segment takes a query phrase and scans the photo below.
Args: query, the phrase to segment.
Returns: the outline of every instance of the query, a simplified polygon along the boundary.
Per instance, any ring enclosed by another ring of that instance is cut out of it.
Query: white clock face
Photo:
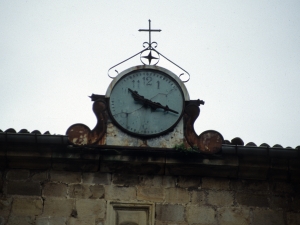
[[[142,136],[156,136],[169,131],[178,123],[182,115],[184,104],[184,96],[181,88],[177,81],[167,74],[160,71],[148,69],[141,69],[129,73],[121,77],[114,86],[110,94],[109,103],[110,113],[115,123],[122,129],[132,134]]]

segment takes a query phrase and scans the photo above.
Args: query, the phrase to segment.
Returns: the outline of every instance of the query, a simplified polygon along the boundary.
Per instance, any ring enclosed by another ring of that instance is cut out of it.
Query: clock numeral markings
[[[145,79],[148,80],[147,84],[145,85],[152,85],[152,77],[149,77]]]
[[[160,89],[160,83],[161,82],[157,81],[157,89]]]
[[[144,85],[148,85],[148,86],[152,85],[152,77],[143,77],[143,79]]]
[[[135,81],[137,80],[132,80],[132,87],[135,88],[135,87],[139,88],[140,86],[140,81],[139,80]],[[127,88],[127,90],[128,90],[128,89]]]

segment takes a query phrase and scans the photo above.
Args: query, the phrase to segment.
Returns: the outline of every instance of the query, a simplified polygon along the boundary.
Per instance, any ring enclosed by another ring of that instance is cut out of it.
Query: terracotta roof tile
[[[257,147],[257,146],[254,142],[250,142],[246,144],[246,146],[250,146]]]

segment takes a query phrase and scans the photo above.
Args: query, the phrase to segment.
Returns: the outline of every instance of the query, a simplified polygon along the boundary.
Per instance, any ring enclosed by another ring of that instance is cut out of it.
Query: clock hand
[[[144,96],[139,95],[137,91],[133,91],[132,89],[128,88],[128,89],[131,93],[133,98],[137,101],[141,101],[145,106],[149,106],[153,109],[156,110],[157,108],[161,108],[165,110],[166,111],[168,111],[178,114],[178,112],[169,108],[166,104],[166,106],[164,106],[157,102],[154,102],[148,99],[144,98]]]
[[[131,94],[134,99],[134,100],[138,101],[142,101],[146,100],[143,96],[139,95],[137,91],[133,91],[132,89],[128,88],[128,89],[131,93]]]
[[[164,106],[157,102],[153,102],[153,101],[147,99],[148,102],[149,100],[148,104],[152,109],[156,110],[157,108],[161,108],[165,110],[166,111],[168,111],[178,114],[178,112],[169,108],[166,104],[166,106]]]

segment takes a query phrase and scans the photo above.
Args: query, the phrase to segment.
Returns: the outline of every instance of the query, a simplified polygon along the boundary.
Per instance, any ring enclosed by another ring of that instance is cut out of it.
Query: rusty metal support
[[[78,145],[92,145],[90,144],[103,145],[105,142],[105,135],[107,128],[107,110],[106,103],[103,95],[102,99],[99,95],[97,99],[93,104],[93,110],[95,114],[97,119],[97,123],[93,130],[92,130],[87,126],[83,124],[75,124],[71,126],[67,129],[66,133],[68,136],[69,141],[73,144]]]
[[[204,102],[200,100],[195,100],[197,101],[193,101],[187,102],[185,109],[184,120],[184,134],[187,142],[190,146],[194,148],[199,149],[200,152],[208,154],[212,154],[220,152],[222,148],[222,144],[224,140],[222,135],[218,132],[213,130],[208,130],[203,132],[199,135],[195,132],[194,127],[194,123],[198,117],[200,113],[200,109],[199,106],[200,104],[204,104]]]

